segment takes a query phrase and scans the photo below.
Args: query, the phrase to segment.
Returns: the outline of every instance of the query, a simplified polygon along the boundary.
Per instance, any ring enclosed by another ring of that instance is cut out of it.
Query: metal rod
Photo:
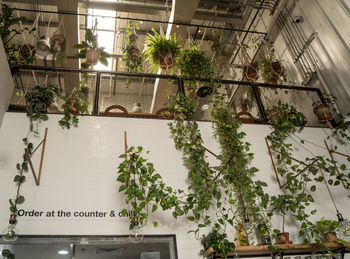
[[[264,32],[252,31],[249,30],[251,26],[247,30],[241,29],[228,28],[215,26],[208,26],[202,25],[192,24],[177,22],[173,22],[157,20],[145,19],[136,18],[132,18],[116,16],[108,16],[102,15],[88,14],[84,14],[75,12],[59,11],[61,12],[54,11],[36,10],[20,8],[12,8],[15,10],[27,12],[35,12],[44,13],[59,14],[68,15],[83,16],[88,17],[88,16],[105,18],[109,18],[125,20],[130,20],[146,22],[157,23],[170,24],[186,26],[195,27],[199,27],[197,26],[204,28],[217,29],[230,31],[234,31],[257,34],[266,35],[266,33]]]
[[[250,86],[252,87],[253,93],[256,100],[259,112],[265,123],[266,122],[267,124],[268,120],[264,106],[260,97],[260,93],[258,88],[254,85]]]
[[[96,83],[95,94],[93,110],[93,115],[98,115],[99,111],[99,104],[100,88],[100,84],[101,74],[102,73],[98,72],[96,74]]]

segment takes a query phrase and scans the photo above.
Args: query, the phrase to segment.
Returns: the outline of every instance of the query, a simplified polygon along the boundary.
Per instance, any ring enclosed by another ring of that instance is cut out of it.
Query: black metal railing
[[[22,92],[34,85],[32,77],[34,72],[37,76],[36,83],[44,83],[48,84],[48,78],[59,78],[51,75],[55,74],[74,73],[79,74],[89,73],[91,93],[90,102],[92,104],[91,115],[100,116],[104,114],[105,106],[103,98],[110,99],[109,105],[129,105],[127,110],[131,110],[130,106],[140,98],[144,98],[147,94],[147,100],[143,100],[144,103],[150,103],[154,97],[154,86],[156,80],[163,80],[172,85],[170,91],[186,93],[184,85],[185,79],[180,76],[159,74],[137,73],[89,70],[54,67],[15,65],[10,66],[18,88]],[[242,99],[238,92],[244,88],[250,88],[253,98],[253,104],[257,119],[256,123],[268,124],[266,110],[271,106],[276,105],[279,100],[283,102],[293,103],[298,109],[307,115],[308,122],[307,126],[317,126],[321,128],[322,124],[318,123],[312,109],[312,102],[319,100],[324,101],[324,98],[319,88],[306,87],[294,85],[277,85],[264,83],[230,80],[221,80],[221,83],[234,94],[228,96],[227,102],[231,105],[236,113]],[[199,81],[204,83],[210,81],[209,79],[197,78],[186,78],[186,81],[191,80]],[[111,85],[111,94],[106,94],[106,84]],[[135,81],[134,85],[128,87],[126,81]],[[205,102],[205,100],[197,97],[197,104]],[[155,114],[156,110],[150,108],[148,114]],[[141,88],[140,83],[145,89],[143,94],[139,93]],[[51,84],[57,85],[60,80],[57,80]],[[26,85],[25,81],[30,81],[31,86]],[[206,115],[198,119],[206,120]],[[25,79],[26,73],[30,79]],[[146,87],[144,86],[146,81],[147,83]],[[65,85],[66,89],[70,87]],[[123,100],[120,98],[123,94]],[[166,108],[161,105],[160,108]],[[38,78],[42,78],[41,82]],[[167,81],[171,80],[171,83]]]

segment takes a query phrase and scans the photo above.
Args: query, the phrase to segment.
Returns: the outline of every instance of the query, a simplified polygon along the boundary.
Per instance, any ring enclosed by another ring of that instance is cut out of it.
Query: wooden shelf
[[[228,258],[232,257],[237,253],[241,257],[273,256],[276,252],[276,251],[269,249],[269,245],[262,246],[244,246],[236,247],[233,253],[228,254]],[[273,245],[277,249],[284,249],[284,255],[298,255],[316,253],[322,253],[323,251],[318,247],[314,244],[287,244],[285,245]],[[350,242],[344,245],[337,243],[322,243],[333,251],[338,251],[342,250],[347,252],[350,251]],[[212,258],[221,258],[220,254],[215,253],[215,251],[208,249],[204,254],[205,257],[209,257],[213,254]]]

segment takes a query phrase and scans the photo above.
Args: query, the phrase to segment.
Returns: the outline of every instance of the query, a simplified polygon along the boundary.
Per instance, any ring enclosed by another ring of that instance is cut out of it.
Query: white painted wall
[[[116,181],[117,167],[121,160],[117,157],[124,152],[124,142],[123,131],[128,131],[128,145],[141,145],[150,152],[148,159],[155,164],[155,168],[163,177],[166,183],[175,188],[186,188],[186,180],[187,172],[182,163],[181,154],[175,150],[172,138],[170,136],[166,120],[94,117],[83,117],[79,127],[68,130],[61,129],[58,125],[59,115],[50,115],[50,120],[41,124],[40,131],[42,137],[45,127],[48,127],[48,136],[40,188],[36,186],[30,173],[27,174],[27,182],[23,185],[22,192],[26,199],[25,203],[20,207],[26,210],[50,211],[54,210],[77,211],[106,211],[108,215],[111,210],[120,211],[125,207],[124,198],[118,191],[119,186]],[[23,149],[22,140],[26,133],[28,125],[28,121],[24,114],[16,113],[6,113],[0,133],[0,226],[5,227],[8,221],[9,214],[8,207],[8,199],[14,196],[16,191],[15,184],[11,182],[16,172],[15,165],[21,158]],[[128,234],[128,220],[124,218],[60,218],[56,217],[52,218],[40,217],[19,217],[18,230],[20,234],[111,235]],[[159,221],[159,226],[155,230],[151,224],[143,229],[145,234],[176,234],[177,240],[179,259],[192,258],[201,258],[198,253],[201,248],[199,243],[192,235],[185,233],[193,226],[185,219],[174,220],[169,213],[158,212],[151,217]],[[253,165],[261,169],[257,176],[269,184],[268,192],[276,195],[279,191],[265,144],[264,138],[269,132],[268,126],[246,124],[241,127],[247,134],[247,139],[252,145],[252,150],[255,154]],[[328,195],[323,186],[319,186],[318,190],[315,196],[318,214],[312,218],[316,220],[323,217],[335,219],[335,214]],[[335,199],[343,213],[344,217],[350,218],[350,202],[345,191],[339,185],[334,191]],[[200,126],[204,140],[205,146],[219,153],[217,143],[213,138],[211,124],[207,122],[201,122]],[[317,143],[323,147],[323,140],[326,136],[325,130],[317,128],[306,128],[301,136],[306,139]],[[289,217],[286,231],[291,231],[291,239],[296,243],[300,242],[297,237],[295,222]],[[327,151],[313,146],[308,147],[317,154],[327,154]],[[280,219],[276,217],[273,221],[275,229],[280,227]],[[228,234],[233,239],[235,229],[231,228]],[[297,157],[302,157],[307,154],[300,149]],[[344,148],[345,152],[350,153],[349,148]],[[38,158],[34,165],[38,167]],[[37,138],[35,142],[39,142],[41,138]],[[216,162],[210,156],[211,161]]]
[[[0,86],[0,127],[2,122],[4,115],[8,108],[12,94],[13,93],[14,85],[10,69],[7,60],[5,52],[2,41],[0,38],[0,79],[1,77]],[[1,0],[0,3],[1,5]]]

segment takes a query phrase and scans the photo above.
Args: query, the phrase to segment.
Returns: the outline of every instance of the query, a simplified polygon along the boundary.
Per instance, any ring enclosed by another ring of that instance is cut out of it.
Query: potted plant
[[[74,45],[74,48],[79,50],[79,53],[75,55],[79,58],[84,59],[86,60],[81,63],[81,68],[84,69],[89,69],[93,66],[97,64],[99,61],[103,66],[108,66],[108,62],[107,58],[109,58],[110,54],[105,51],[104,52],[104,47],[98,47],[98,45],[97,36],[92,33],[94,32],[90,29],[87,29],[86,32],[85,37],[85,41],[81,41],[83,43]]]
[[[219,233],[217,229],[213,229],[208,235],[203,235],[201,241],[202,244],[204,249],[201,251],[202,255],[205,251],[210,250],[211,252],[215,252],[215,251],[221,254],[221,258],[222,258],[226,259],[228,253],[233,252],[233,250],[235,246],[233,242],[229,242],[227,239],[227,234],[225,233]]]
[[[264,55],[261,53],[259,54],[261,75],[264,81],[264,82],[272,84],[277,84],[278,79],[282,76],[283,81],[287,83],[286,71],[285,67],[282,65],[281,61],[276,58],[275,54],[275,50],[273,44],[273,42],[267,39],[265,43],[265,46],[269,49],[269,53],[267,53]]]
[[[209,77],[212,73],[212,66],[210,62],[207,57],[206,57],[204,52],[200,51],[200,47],[198,45],[196,46],[192,46],[188,49],[187,50],[183,50],[182,53],[181,58],[179,62],[179,66],[181,71],[181,75],[186,78],[187,77]]]
[[[330,121],[334,118],[333,117],[330,106],[335,105],[336,97],[331,94],[324,94],[324,101],[319,100],[315,101],[312,103],[313,109],[314,114],[318,117],[318,121],[321,123],[327,123],[325,122]],[[335,111],[334,108],[333,111]]]
[[[266,110],[268,117],[269,123],[276,129],[283,131],[291,132],[295,130],[296,128],[300,128],[304,127],[307,122],[305,115],[302,113],[297,111],[296,107],[287,103],[283,103],[279,100],[277,105],[270,108]]]
[[[313,234],[320,237],[321,238],[323,238],[324,242],[337,242],[338,240],[336,232],[337,228],[339,227],[341,223],[339,221],[331,220],[327,220],[323,217],[318,221],[311,227],[312,231]]]
[[[28,31],[30,33],[34,32],[37,28],[28,29],[30,28],[24,27],[23,29],[19,29],[19,23],[25,21],[26,17],[21,16],[15,18],[13,14],[14,10],[13,8],[6,4],[1,4],[2,10],[0,17],[0,34],[7,57],[9,63],[16,63],[18,59],[17,60],[17,55],[19,52],[19,57],[22,62],[26,64],[30,64],[35,61],[35,57],[34,46],[29,44],[25,44],[21,47],[22,46],[16,46],[12,41],[16,36],[21,34],[25,31]],[[27,50],[31,50],[30,52]],[[31,55],[27,54],[30,53]]]
[[[69,93],[64,96],[59,96],[64,100],[64,104],[62,105],[64,117],[59,121],[59,126],[60,124],[63,128],[65,127],[69,129],[71,125],[76,126],[77,126],[78,122],[79,122],[78,115],[81,114],[87,114],[88,112],[89,103],[86,99],[86,93],[83,87],[79,87],[74,89],[71,93]]]
[[[253,61],[248,65],[243,67],[242,75],[243,79],[247,79],[249,81],[255,81],[259,78],[258,73],[259,65],[258,61]]]
[[[126,69],[127,72],[136,73],[142,72],[142,67],[143,57],[136,45],[137,36],[133,28],[135,29],[139,29],[137,22],[134,26],[133,21],[129,21],[127,26],[126,29],[126,33],[125,42],[126,44],[123,48],[123,59],[125,63]]]
[[[26,111],[31,120],[47,120],[48,118],[46,114],[47,112],[48,107],[54,102],[54,97],[58,92],[58,88],[54,86],[50,86],[44,87],[38,85],[26,92],[24,96],[26,101]]]
[[[270,216],[272,216],[272,213],[275,211],[282,216],[282,226],[281,231],[277,229],[274,230],[274,234],[278,235],[277,236],[278,242],[280,244],[292,244],[292,242],[289,238],[289,232],[285,232],[285,217],[289,208],[289,207],[292,202],[291,200],[292,196],[290,195],[280,195],[276,196],[272,196],[271,199],[271,204],[273,208],[271,212]]]
[[[165,70],[169,70],[175,65],[180,54],[180,47],[177,39],[175,34],[169,36],[167,40],[166,36],[158,33],[152,28],[153,35],[149,34],[146,39],[147,48],[143,51],[146,56],[146,60],[149,61],[151,71],[156,72],[159,67]]]

